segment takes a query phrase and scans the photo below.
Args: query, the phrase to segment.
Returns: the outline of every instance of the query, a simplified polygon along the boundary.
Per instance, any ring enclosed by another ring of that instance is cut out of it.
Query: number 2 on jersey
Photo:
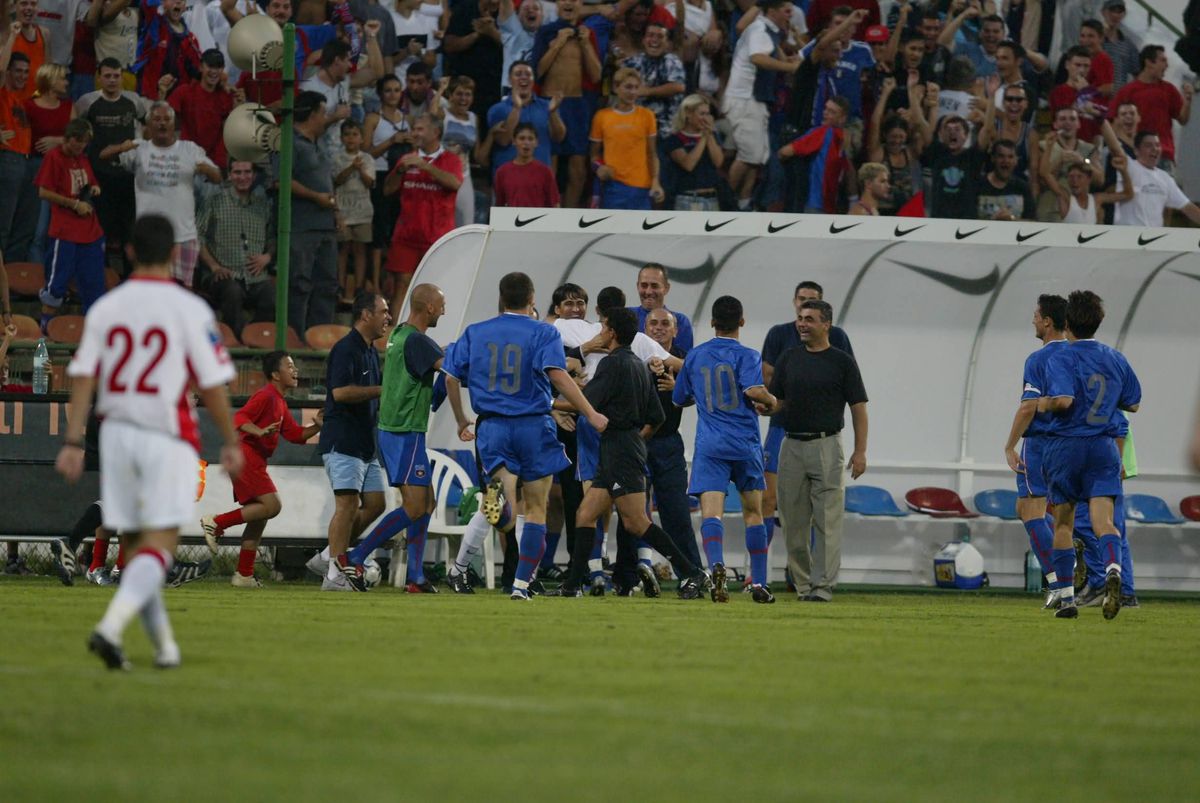
[[[1086,419],[1087,423],[1093,425],[1103,425],[1108,423],[1109,419],[1098,414],[1103,404],[1107,390],[1107,384],[1106,377],[1099,373],[1094,373],[1087,379],[1087,388],[1089,392],[1096,391],[1096,397],[1088,411]]]
[[[129,387],[122,375],[135,347],[135,338],[130,329],[124,326],[117,326],[109,331],[107,342],[109,348],[120,349],[120,353],[108,381],[108,392],[115,393],[126,393]],[[145,349],[157,348],[150,361],[137,379],[134,389],[135,393],[152,395],[158,393],[159,387],[149,382],[149,378],[167,351],[168,340],[166,332],[157,326],[145,331],[140,346]]]

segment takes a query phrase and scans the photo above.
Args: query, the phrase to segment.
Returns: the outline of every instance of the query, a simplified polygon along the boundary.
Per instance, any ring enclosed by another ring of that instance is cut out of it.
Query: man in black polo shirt
[[[641,539],[669,560],[680,579],[679,596],[690,599],[697,598],[707,584],[706,575],[678,551],[665,531],[651,521],[646,512],[646,442],[663,422],[664,414],[650,369],[630,348],[638,329],[637,316],[621,306],[607,309],[601,333],[603,349],[613,349],[599,364],[594,375],[583,390],[588,401],[609,420],[608,427],[601,433],[598,463],[595,476],[577,512],[575,545],[570,574],[556,596],[582,597],[581,587],[591,549],[596,520],[615,504],[621,520],[633,538]],[[659,596],[659,584],[651,568],[639,561],[637,570],[645,595]]]
[[[647,465],[661,524],[678,550],[694,564],[700,565],[701,561],[691,517],[689,498],[687,494],[688,476],[683,441],[678,431],[683,410],[671,401],[675,382],[673,374],[665,365],[656,378],[659,399],[666,418],[647,443]],[[619,595],[624,595],[636,580],[637,544],[620,523],[617,530],[618,554],[614,567],[613,580]],[[673,343],[677,329],[674,314],[662,306],[646,313],[645,333],[671,355],[682,358],[686,355]]]
[[[382,377],[380,361],[372,342],[386,333],[390,320],[387,301],[377,293],[360,293],[353,306],[354,325],[350,332],[330,349],[327,361],[324,421],[318,447],[335,495],[335,509],[328,528],[330,560],[322,590],[343,591],[366,591],[361,568],[349,562],[346,553],[350,542],[383,512],[385,505],[386,478],[377,458],[375,436]]]
[[[850,406],[855,438],[854,449],[848,465],[855,480],[866,471],[867,397],[855,358],[830,345],[829,335],[833,313],[829,303],[812,299],[801,304],[798,328],[802,346],[787,350],[775,366],[769,390],[779,400],[774,410],[786,434],[779,454],[778,500],[788,553],[788,567],[800,600],[830,602],[839,569],[844,497],[843,453],[840,432],[844,425],[844,406]],[[813,577],[811,551],[824,558],[822,575]],[[815,533],[815,542],[810,553],[810,526]]]

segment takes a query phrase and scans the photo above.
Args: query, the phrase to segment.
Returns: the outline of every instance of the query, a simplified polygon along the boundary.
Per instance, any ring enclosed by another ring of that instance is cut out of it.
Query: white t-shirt
[[[1127,169],[1135,193],[1132,200],[1115,204],[1114,221],[1115,225],[1130,225],[1152,227],[1164,227],[1164,208],[1179,209],[1191,202],[1171,176],[1159,168],[1147,168],[1135,159],[1129,159]],[[1118,173],[1117,190],[1123,190],[1123,181]]]
[[[554,320],[554,325],[559,331],[566,348],[578,348],[601,333],[602,325],[581,319],[559,319]],[[644,362],[649,362],[652,358],[667,359],[671,356],[661,345],[641,332],[638,332],[631,345],[631,349],[636,356]],[[589,380],[593,377],[596,369],[602,359],[608,355],[604,352],[594,352],[585,356],[584,361],[585,378]]]
[[[350,81],[348,76],[338,83],[332,86],[325,83],[319,73],[302,82],[301,91],[313,91],[322,94],[325,98],[324,110],[327,115],[331,115],[336,109],[338,105],[350,103]],[[330,158],[340,148],[340,131],[342,120],[329,125],[317,142],[318,147]]]
[[[174,228],[176,242],[181,243],[196,239],[194,174],[196,165],[202,163],[216,168],[202,148],[191,141],[179,140],[169,147],[161,148],[146,140],[135,139],[138,148],[120,154],[120,165],[135,174],[135,197],[138,214],[154,212],[169,218]]]
[[[498,27],[500,32],[503,51],[503,61],[501,77],[501,87],[506,90],[511,88],[508,76],[512,63],[519,60],[530,61],[534,42],[537,30],[531,32],[526,30],[522,24],[519,14],[514,12],[505,20],[499,23]]]
[[[764,16],[760,14],[745,30],[738,40],[733,55],[728,82],[726,86],[726,97],[742,99],[753,99],[753,92],[757,68],[750,60],[751,54],[772,54],[775,50],[775,45],[768,31],[777,32],[779,28]]]
[[[70,65],[79,0],[39,0],[35,17],[35,22],[47,29],[50,35],[49,49],[47,53],[47,63]],[[3,24],[9,25],[6,19]]]
[[[223,345],[212,311],[204,300],[168,279],[147,279],[134,277],[107,293],[93,305],[86,317],[82,339],[67,371],[71,377],[95,377],[97,393],[96,411],[103,419],[120,421],[180,438],[199,448],[199,433],[188,390],[191,381],[203,390],[225,384],[237,375],[229,355]]]
[[[127,70],[135,64],[138,40],[139,13],[135,7],[126,7],[109,23],[100,25],[96,28],[94,37],[97,62],[109,57],[117,59]]]
[[[397,38],[398,49],[395,55],[394,73],[404,84],[408,67],[420,57],[408,55],[408,42],[415,36],[425,36],[424,46],[426,50],[434,50],[440,45],[433,33],[437,30],[441,11],[440,6],[423,3],[406,19],[392,7],[388,9],[392,16]]]
[[[686,31],[697,37],[701,37],[709,31],[713,16],[713,9],[710,0],[702,0],[701,5],[697,6],[689,2],[685,2],[684,27]],[[675,5],[672,1],[660,6],[675,20]]]

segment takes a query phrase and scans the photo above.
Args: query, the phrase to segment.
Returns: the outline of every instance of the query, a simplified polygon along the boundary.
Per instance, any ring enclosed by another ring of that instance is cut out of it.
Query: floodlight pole
[[[276,261],[276,328],[275,347],[279,350],[285,350],[287,341],[291,224],[291,214],[293,158],[293,122],[295,73],[295,25],[289,21],[283,29],[282,98],[282,124],[280,142]]]

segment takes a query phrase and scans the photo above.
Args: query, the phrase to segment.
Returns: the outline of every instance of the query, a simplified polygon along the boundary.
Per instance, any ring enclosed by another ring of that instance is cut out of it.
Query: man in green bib
[[[391,486],[400,490],[400,505],[382,518],[350,555],[350,563],[361,564],[380,545],[407,530],[407,593],[437,593],[436,588],[423,577],[423,557],[429,520],[435,504],[431,479],[431,468],[425,444],[436,373],[442,368],[444,352],[426,333],[446,311],[444,293],[433,284],[421,284],[412,289],[408,319],[392,331],[387,344],[378,419],[378,448]]]

